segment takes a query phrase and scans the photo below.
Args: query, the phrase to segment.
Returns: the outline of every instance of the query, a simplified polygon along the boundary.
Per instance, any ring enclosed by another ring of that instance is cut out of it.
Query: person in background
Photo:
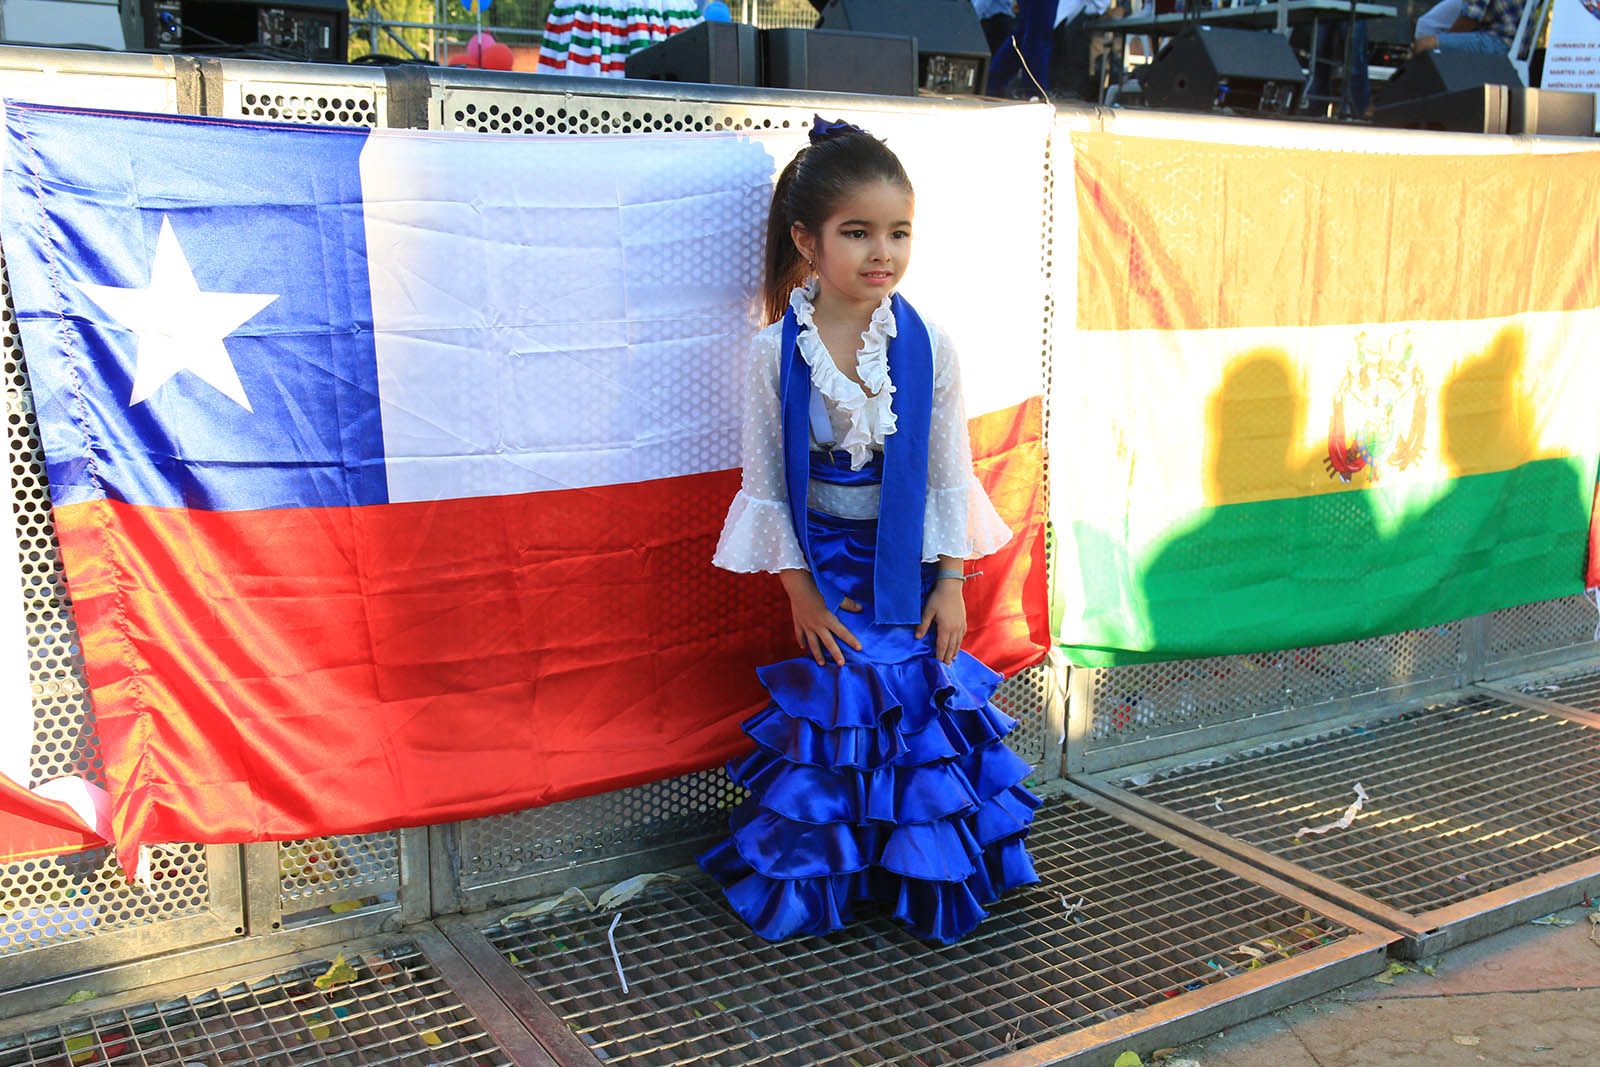
[[[972,0],[975,12],[979,20],[992,56],[1006,43],[1012,32],[1015,22],[1015,0]]]
[[[986,91],[991,96],[1028,99],[1042,94],[1044,87],[1036,79],[1048,79],[1051,59],[1052,31],[1060,0],[1016,0],[1015,17],[1011,34],[993,55]]]
[[[1090,25],[1107,11],[1110,0],[1058,0],[1055,13],[1049,83],[1052,98],[1058,101],[1075,99],[1092,102],[1098,99],[1098,84],[1091,71],[1090,50],[1094,35]]]
[[[1413,44],[1413,55],[1436,49],[1443,52],[1509,55],[1521,18],[1523,6],[1521,0],[1463,0],[1459,13],[1447,31],[1424,35],[1418,35]]]
[[[1461,13],[1463,0],[1441,0],[1417,19],[1414,38],[1435,37],[1442,33],[1448,32]]]

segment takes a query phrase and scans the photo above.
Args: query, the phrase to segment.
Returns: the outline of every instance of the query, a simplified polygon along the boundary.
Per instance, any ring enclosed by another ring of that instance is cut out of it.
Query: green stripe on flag
[[[1422,628],[1502,608],[1581,592],[1597,459],[1589,456],[1540,459],[1507,471],[1474,475],[1439,484],[1438,493],[1420,498],[1415,485],[1220,506],[1191,513],[1190,519],[1144,547],[1128,545],[1121,532],[1086,520],[1072,522],[1082,602],[1056,602],[1056,630],[1070,659],[1083,666],[1102,666],[1292,648]]]

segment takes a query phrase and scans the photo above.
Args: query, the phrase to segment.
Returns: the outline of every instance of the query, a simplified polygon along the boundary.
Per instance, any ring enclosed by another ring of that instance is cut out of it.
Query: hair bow
[[[814,115],[814,123],[809,133],[809,142],[814,145],[826,140],[848,134],[865,134],[864,130],[853,124],[842,120],[826,121],[819,115]]]

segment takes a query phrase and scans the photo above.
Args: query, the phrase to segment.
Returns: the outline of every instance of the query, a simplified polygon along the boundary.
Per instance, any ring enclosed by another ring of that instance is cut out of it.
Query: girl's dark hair
[[[802,283],[808,270],[790,235],[795,221],[820,238],[822,225],[833,212],[836,205],[858,186],[877,181],[888,181],[912,192],[912,185],[900,161],[884,142],[854,127],[835,124],[824,133],[813,133],[813,143],[796,154],[777,179],[769,211],[764,289],[765,321],[774,322],[785,314],[791,289]]]

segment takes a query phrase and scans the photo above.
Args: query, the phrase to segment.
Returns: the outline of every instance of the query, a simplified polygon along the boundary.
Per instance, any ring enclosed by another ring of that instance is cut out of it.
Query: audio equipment
[[[347,0],[289,0],[285,2],[245,0],[140,0],[144,32],[144,47],[153,51],[252,57],[299,61],[345,62],[348,51],[348,23]]]
[[[918,83],[918,42],[908,36],[798,29],[770,29],[762,32],[764,69],[763,82],[768,87],[906,96],[916,95]]]
[[[1274,32],[1218,28],[1202,25],[1189,27],[1169,41],[1139,76],[1149,106],[1198,110],[1222,109],[1284,115],[1292,111],[1305,78],[1295,54],[1286,39]]]
[[[761,85],[761,53],[758,32],[753,26],[729,22],[702,22],[659,42],[629,54],[625,61],[625,73],[628,78],[666,81],[753,86]]]
[[[1431,50],[1412,58],[1386,83],[1379,95],[1379,106],[1395,104],[1406,100],[1469,89],[1482,85],[1521,86],[1521,80],[1508,57],[1503,54],[1443,53],[1437,50]]]
[[[1475,133],[1500,133],[1587,137],[1594,135],[1595,97],[1593,93],[1530,89],[1517,86],[1482,84],[1471,87],[1409,99],[1376,108],[1374,123],[1398,128]]]
[[[830,0],[823,8],[817,29],[913,37],[918,58],[916,87],[922,91],[940,95],[973,95],[983,92],[991,53],[970,0]]]

